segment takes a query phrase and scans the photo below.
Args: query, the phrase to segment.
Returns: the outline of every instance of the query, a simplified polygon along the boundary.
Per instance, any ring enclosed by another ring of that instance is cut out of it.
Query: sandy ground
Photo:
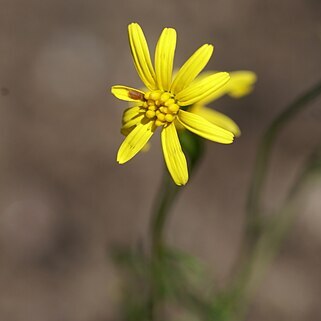
[[[167,235],[170,243],[201,258],[224,284],[238,251],[243,229],[245,199],[258,141],[263,131],[284,106],[319,80],[321,65],[321,2],[317,0],[273,0],[269,1],[241,0],[158,1],[138,0],[101,1],[0,0],[0,172],[0,321],[98,321],[115,320],[119,292],[117,272],[108,256],[110,246],[115,243],[132,244],[146,237],[151,206],[161,177],[163,161],[157,136],[150,152],[138,156],[124,167],[116,164],[115,155],[122,138],[119,132],[120,118],[125,105],[110,95],[110,85],[121,83],[141,87],[132,63],[127,40],[127,24],[135,20],[142,25],[152,47],[164,26],[173,26],[178,30],[177,67],[195,50],[204,43],[214,43],[216,49],[208,69],[229,71],[241,69],[255,70],[259,79],[255,91],[251,96],[235,101],[225,98],[212,105],[235,119],[242,129],[242,136],[231,147],[208,143],[206,156],[197,172],[181,196],[172,214]],[[260,288],[250,310],[248,320],[272,321],[277,320],[306,321],[321,319],[321,256],[321,184],[315,184],[309,193],[307,202],[281,252]],[[293,121],[283,133],[275,150],[265,198],[267,209],[277,207],[307,154],[316,144],[320,135],[320,99]]]

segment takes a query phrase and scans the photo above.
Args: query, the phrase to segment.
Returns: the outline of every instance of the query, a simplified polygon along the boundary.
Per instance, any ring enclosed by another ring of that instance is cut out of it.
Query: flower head
[[[225,72],[212,73],[203,77],[197,78],[208,62],[213,52],[213,45],[206,44],[199,48],[185,63],[179,70],[174,78],[172,75],[174,56],[176,45],[176,31],[171,28],[164,28],[158,41],[155,52],[154,67],[151,61],[150,55],[146,40],[142,30],[137,23],[133,23],[128,26],[130,47],[137,72],[147,89],[145,91],[121,85],[113,86],[111,91],[119,99],[136,103],[134,106],[125,110],[122,121],[123,125],[121,131],[126,136],[118,151],[117,160],[120,164],[127,162],[142,150],[157,128],[161,128],[161,139],[164,158],[168,169],[176,185],[184,185],[188,180],[188,172],[186,159],[180,144],[176,128],[177,124],[202,137],[218,143],[227,144],[232,143],[235,136],[233,132],[209,121],[196,113],[188,111],[188,107],[204,101],[228,82],[230,78],[229,74]]]

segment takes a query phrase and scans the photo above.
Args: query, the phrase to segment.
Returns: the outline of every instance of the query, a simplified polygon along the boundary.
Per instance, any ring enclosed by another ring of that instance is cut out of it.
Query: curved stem
[[[321,141],[314,151],[313,151],[289,192],[286,199],[281,207],[273,216],[270,222],[261,233],[259,238],[253,247],[247,259],[243,264],[237,278],[233,288],[234,296],[234,311],[237,316],[235,320],[243,320],[246,311],[251,298],[271,262],[277,254],[295,219],[299,213],[298,206],[298,201],[302,199],[302,194],[307,191],[306,187],[312,178],[314,178],[313,174],[315,170],[320,171],[321,167]]]
[[[260,202],[261,204],[262,192],[265,181],[272,148],[281,129],[295,116],[306,107],[306,105],[318,97],[321,93],[321,80],[311,89],[302,95],[287,107],[272,123],[265,133],[260,143],[258,150],[252,178],[248,195],[247,204],[247,230],[246,232],[249,243],[253,242],[258,236],[260,234],[261,224],[259,216],[261,209]]]
[[[248,196],[247,209],[247,218],[245,240],[237,265],[241,266],[238,270],[236,277],[233,281],[229,293],[232,303],[233,310],[238,312],[239,317],[236,319],[241,319],[251,296],[265,272],[269,264],[275,256],[283,241],[298,211],[294,210],[298,195],[300,194],[313,169],[313,165],[318,166],[320,162],[321,144],[311,156],[306,166],[291,188],[286,199],[280,209],[273,216],[271,220],[263,223],[260,215],[262,211],[261,204],[262,193],[267,173],[272,148],[281,129],[296,115],[306,107],[306,105],[321,94],[321,81],[319,83],[288,106],[273,122],[264,135],[258,149],[256,162],[250,187]],[[317,165],[313,163],[316,158],[319,159]]]
[[[243,320],[246,311],[253,294],[265,273],[269,265],[276,255],[292,224],[298,214],[298,200],[305,188],[310,177],[309,172],[307,171],[303,171],[294,184],[286,200],[281,208],[273,215],[273,219],[265,227],[261,232],[260,235],[246,257],[245,257],[233,286],[232,292],[233,294],[234,311],[237,315],[236,320]]]

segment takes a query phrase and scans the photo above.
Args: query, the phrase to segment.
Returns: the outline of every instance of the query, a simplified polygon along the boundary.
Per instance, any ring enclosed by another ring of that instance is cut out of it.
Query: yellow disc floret
[[[155,111],[149,109],[149,110],[146,111],[145,115],[147,118],[151,119],[155,117]]]
[[[154,121],[155,126],[166,126],[173,122],[180,108],[175,99],[173,94],[168,92],[164,92],[159,90],[156,90],[145,93],[144,97],[145,101],[143,105],[146,110],[145,115],[149,120]]]

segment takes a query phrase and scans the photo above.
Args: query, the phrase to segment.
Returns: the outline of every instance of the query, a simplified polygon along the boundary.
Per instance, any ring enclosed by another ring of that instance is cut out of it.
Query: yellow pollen
[[[168,122],[172,122],[174,120],[174,116],[171,114],[166,114],[165,116],[165,120]]]
[[[160,98],[160,99],[162,102],[163,103],[164,103],[171,98],[171,94],[170,94],[167,92],[166,92],[162,94]]]
[[[147,118],[151,119],[155,117],[155,111],[151,110],[147,110],[147,112],[145,114]]]
[[[158,114],[157,115],[157,119],[161,121],[164,121],[166,116],[164,115],[166,114],[160,113]]]
[[[156,119],[155,124],[155,125],[159,127],[160,126],[164,126],[162,125],[166,124],[158,119]]]
[[[176,104],[172,104],[168,106],[168,110],[173,113],[175,113],[179,110],[179,106]]]
[[[142,105],[147,109],[145,114],[146,118],[147,118],[154,122],[155,126],[167,126],[175,120],[178,111],[180,107],[179,106],[174,98],[174,95],[168,92],[163,92],[159,90],[154,90],[156,91],[151,91],[144,94],[145,101]]]
[[[151,99],[155,101],[160,99],[161,93],[156,91],[154,91],[150,93],[150,95],[149,99]]]
[[[175,100],[171,98],[172,99],[168,99],[165,103],[164,102],[165,106],[168,106],[175,103]]]
[[[159,109],[161,112],[166,114],[167,112],[168,114],[168,108],[162,106],[162,107],[159,108]]]

